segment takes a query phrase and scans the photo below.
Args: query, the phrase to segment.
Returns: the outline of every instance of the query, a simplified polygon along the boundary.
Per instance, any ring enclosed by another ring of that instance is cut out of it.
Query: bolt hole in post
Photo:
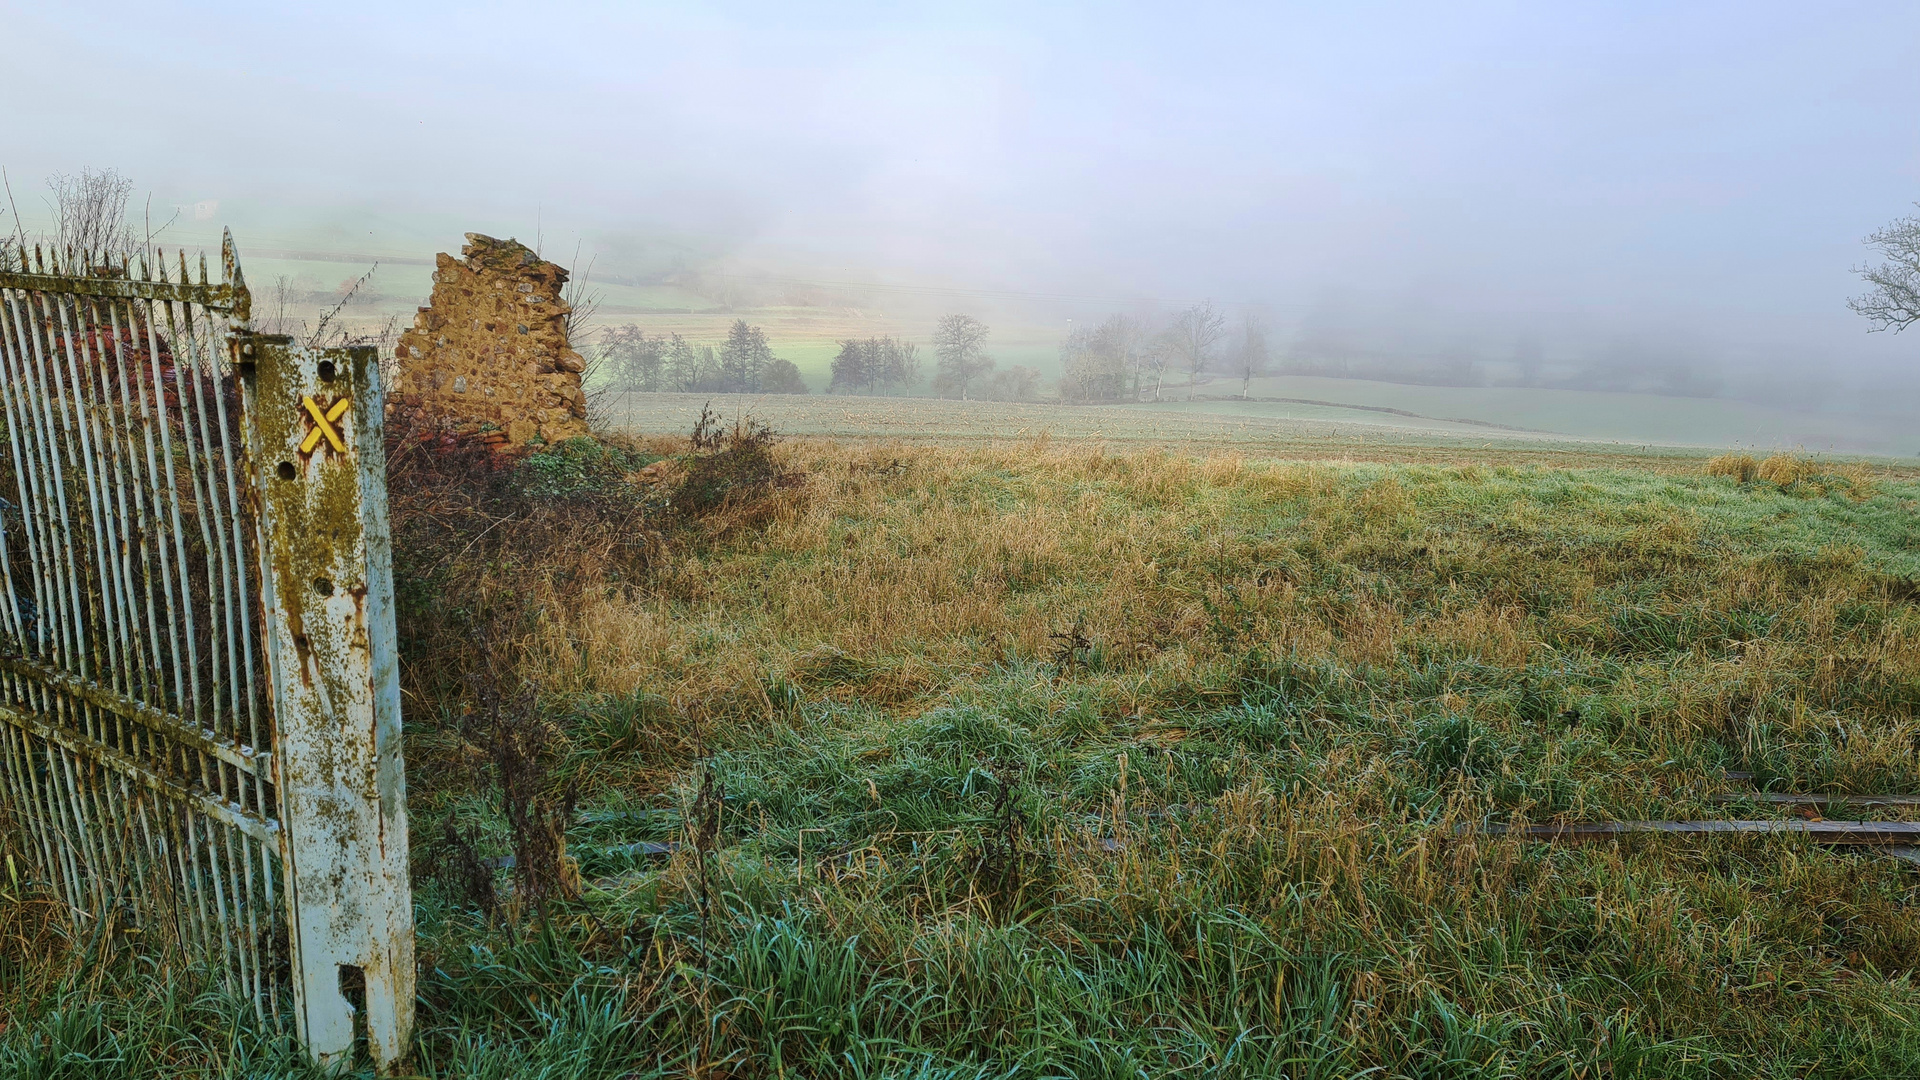
[[[319,380],[324,383],[333,383],[337,373],[336,365],[330,360],[321,360],[316,368]]]
[[[313,586],[318,594],[324,597],[330,597],[334,591],[334,585],[332,581],[326,578],[322,577],[314,579]]]
[[[277,467],[276,472],[281,480],[290,481],[295,479],[297,475],[296,467],[291,462],[283,461]]]
[[[342,963],[338,968],[338,985],[340,994],[347,1002],[353,1015],[354,1043],[364,1045],[368,1038],[366,1023],[366,981],[363,967]]]

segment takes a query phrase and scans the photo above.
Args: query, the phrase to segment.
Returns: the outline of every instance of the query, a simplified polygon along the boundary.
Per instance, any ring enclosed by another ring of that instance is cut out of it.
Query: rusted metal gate
[[[412,930],[378,362],[372,349],[307,349],[249,330],[249,298],[229,236],[217,282],[179,253],[112,258],[21,251],[0,274],[0,724],[0,841],[61,897],[82,941],[127,936],[170,963],[203,965],[250,998],[262,1024],[293,1023],[314,1057],[327,1062],[351,1052],[359,1026],[377,1063],[391,1070],[407,1050],[413,1003]]]

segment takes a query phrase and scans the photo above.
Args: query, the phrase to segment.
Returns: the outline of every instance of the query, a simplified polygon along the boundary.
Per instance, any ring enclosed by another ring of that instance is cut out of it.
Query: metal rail
[[[378,363],[369,350],[303,350],[248,332],[249,297],[229,235],[216,282],[183,255],[18,252],[22,265],[0,270],[0,821],[0,844],[20,854],[33,877],[66,901],[67,917],[86,930],[131,922],[162,959],[208,966],[269,1025],[289,1018],[320,1061],[350,1053],[359,1019],[378,1065],[390,1071],[404,1058],[412,1020],[412,932],[391,602]],[[309,595],[321,562],[328,580],[352,586],[349,610]],[[348,376],[331,414],[302,408],[337,369]],[[363,970],[368,999],[359,1017],[340,991],[344,966]]]
[[[222,343],[234,317],[245,319],[248,297],[229,238],[217,283],[177,251],[116,258],[34,250],[26,267],[0,273],[0,582],[0,761],[5,763],[4,803],[36,869],[83,925],[117,919],[139,924],[149,940],[182,959],[209,963],[269,1021],[284,1010],[285,901],[271,756],[272,735],[257,625],[260,597],[254,524],[244,511],[250,482],[237,466],[242,439]]]

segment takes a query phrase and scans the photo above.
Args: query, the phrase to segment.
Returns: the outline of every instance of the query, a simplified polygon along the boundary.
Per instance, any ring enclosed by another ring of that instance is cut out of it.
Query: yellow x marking
[[[309,431],[299,447],[300,453],[311,453],[324,437],[336,453],[344,453],[346,448],[335,423],[345,415],[350,405],[350,398],[342,397],[336,401],[324,412],[311,396],[303,396],[302,404],[314,422],[314,427]]]

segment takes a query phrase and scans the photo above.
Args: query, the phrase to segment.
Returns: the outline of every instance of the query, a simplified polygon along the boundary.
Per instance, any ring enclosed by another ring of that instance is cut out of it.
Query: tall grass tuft
[[[1708,460],[1705,467],[1708,475],[1732,478],[1741,483],[1751,482],[1758,474],[1759,465],[1751,455],[1740,453],[1730,453],[1716,456]]]
[[[1774,454],[1758,464],[1755,475],[1760,480],[1774,484],[1784,489],[1811,478],[1817,474],[1815,462],[1790,454]]]

